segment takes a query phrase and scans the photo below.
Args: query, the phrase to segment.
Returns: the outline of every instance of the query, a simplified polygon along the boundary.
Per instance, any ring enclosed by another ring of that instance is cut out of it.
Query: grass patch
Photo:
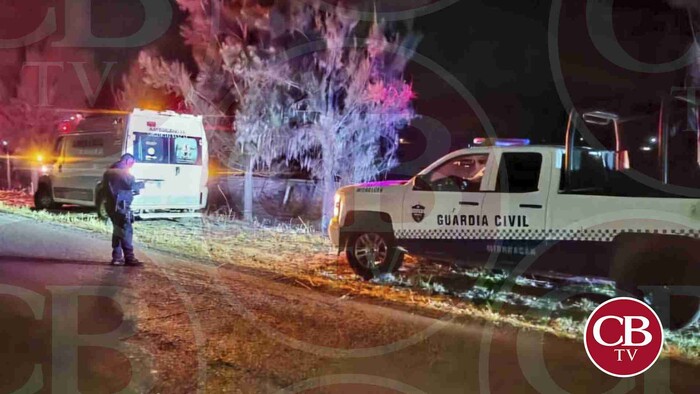
[[[247,223],[235,220],[226,215],[211,215],[203,218],[178,221],[140,221],[135,223],[135,241],[154,249],[172,253],[181,257],[221,265],[232,265],[271,272],[290,283],[313,289],[328,291],[343,298],[357,297],[418,307],[434,315],[447,314],[451,316],[482,319],[497,325],[508,325],[523,329],[539,331],[566,338],[581,340],[586,317],[604,298],[614,296],[614,288],[610,284],[581,282],[569,287],[572,293],[589,293],[595,297],[571,299],[567,302],[555,302],[547,297],[547,293],[558,289],[550,282],[525,278],[508,279],[507,275],[479,269],[459,270],[432,265],[426,266],[408,255],[404,270],[392,275],[386,275],[369,282],[360,281],[344,262],[339,262],[334,250],[325,236],[304,225]],[[106,235],[111,234],[111,224],[98,219],[93,213],[49,213],[0,202],[0,212],[16,215],[38,221],[68,226]],[[679,332],[666,332],[665,356],[700,363],[700,326]]]
[[[8,205],[0,201],[0,212],[20,216],[42,222],[55,223],[65,225],[69,225],[72,227],[105,234],[111,234],[112,228],[111,224],[101,220],[94,214],[81,213],[61,214],[55,214],[45,211],[36,211],[24,206]]]

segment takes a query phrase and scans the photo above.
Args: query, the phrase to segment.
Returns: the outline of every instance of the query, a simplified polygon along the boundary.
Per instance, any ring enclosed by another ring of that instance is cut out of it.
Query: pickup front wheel
[[[346,254],[349,264],[355,273],[366,280],[373,278],[382,274],[396,272],[402,264],[404,255],[402,251],[397,248],[395,242],[393,235],[386,233],[377,233],[367,232],[365,233],[356,233],[349,237],[346,249]]]
[[[50,186],[42,183],[43,184],[39,184],[38,188],[34,195],[34,205],[36,209],[41,210],[58,209],[62,205],[55,202],[52,195]]]

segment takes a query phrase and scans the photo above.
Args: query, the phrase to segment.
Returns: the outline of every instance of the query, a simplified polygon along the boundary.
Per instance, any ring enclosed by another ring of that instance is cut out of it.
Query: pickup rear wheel
[[[403,260],[403,252],[396,247],[395,241],[392,235],[387,233],[381,233],[365,232],[363,233],[356,233],[349,237],[346,249],[346,254],[349,264],[355,273],[366,280],[373,278],[382,274],[396,272],[402,264]]]
[[[676,330],[685,328],[696,322],[700,316],[700,298],[696,296],[682,295],[670,295],[668,304],[666,305],[663,300],[655,298],[655,292],[646,293],[641,288],[648,287],[658,287],[667,288],[663,291],[669,291],[669,287],[676,286],[683,286],[682,273],[675,279],[670,279],[664,280],[663,275],[655,275],[650,272],[641,272],[636,274],[630,274],[626,279],[617,281],[617,287],[620,296],[632,296],[648,303],[658,314],[665,328]]]

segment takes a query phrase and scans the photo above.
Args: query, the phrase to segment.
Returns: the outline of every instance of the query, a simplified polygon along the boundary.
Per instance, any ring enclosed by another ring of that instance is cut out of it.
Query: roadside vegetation
[[[359,279],[330,245],[325,236],[306,225],[249,223],[224,215],[210,215],[203,218],[177,221],[140,221],[135,224],[136,241],[150,249],[177,255],[204,264],[253,270],[281,282],[338,295],[342,299],[364,299],[404,309],[417,310],[429,316],[457,321],[465,319],[482,319],[493,325],[508,325],[580,341],[586,318],[598,304],[614,295],[612,283],[583,280],[555,280],[532,277],[511,278],[505,273],[476,269],[462,269],[436,264],[424,264],[408,255],[403,268],[395,275],[385,275],[368,282]],[[15,195],[0,192],[0,212],[16,215],[37,221],[67,226],[105,235],[111,234],[111,224],[98,219],[92,212],[49,212],[32,210]],[[679,332],[667,332],[665,355],[695,363],[700,362],[700,326]]]

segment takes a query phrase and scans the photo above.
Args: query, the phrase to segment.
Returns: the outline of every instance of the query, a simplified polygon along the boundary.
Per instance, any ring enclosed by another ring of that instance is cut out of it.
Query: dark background
[[[626,113],[652,113],[658,106],[659,98],[673,86],[682,84],[686,69],[662,73],[646,73],[628,70],[613,63],[596,49],[586,24],[586,0],[564,0],[559,14],[552,14],[553,2],[542,0],[461,0],[436,11],[413,18],[413,28],[423,36],[414,59],[406,70],[406,78],[412,82],[417,96],[415,107],[421,118],[401,133],[407,143],[401,146],[400,157],[405,164],[396,171],[408,175],[451,150],[464,147],[478,136],[484,136],[489,129],[476,109],[481,107],[498,137],[526,137],[536,143],[563,143],[566,112],[569,108],[568,95],[576,107],[614,110]],[[603,41],[616,39],[631,57],[649,63],[661,63],[673,60],[685,53],[693,37],[685,9],[671,7],[666,0],[615,0],[612,15],[615,37],[602,37]],[[92,1],[92,29],[96,36],[125,36],[141,28],[144,15],[139,0]],[[102,108],[114,107],[113,92],[119,88],[121,77],[128,69],[142,48],[105,48],[94,50],[98,63],[113,61],[118,63],[110,77],[110,86],[102,91],[96,106]],[[41,0],[30,0],[16,3],[26,9],[22,18],[4,15],[2,37],[12,37],[30,31],[41,22],[49,6],[57,7],[59,31],[63,24],[62,0],[50,5]],[[195,73],[196,67],[179,35],[179,25],[186,16],[172,0],[174,15],[169,32],[147,47],[168,59],[183,61]],[[452,1],[382,1],[346,2],[348,7],[367,11],[378,9],[380,18],[394,16],[391,12],[415,9],[421,14],[424,7],[449,4]],[[555,78],[551,60],[561,61],[561,79]],[[559,22],[559,30],[550,30],[550,17]],[[550,46],[550,34],[559,38],[559,46]],[[69,16],[68,20],[80,22],[81,16]]]
[[[661,96],[669,93],[672,86],[682,86],[687,71],[686,67],[672,72],[650,73],[631,71],[612,62],[600,53],[593,43],[586,19],[586,1],[563,1],[560,13],[552,12],[552,1],[461,1],[436,13],[418,17],[415,27],[425,35],[417,51],[436,62],[463,84],[483,108],[498,136],[528,138],[534,143],[563,144],[569,101],[578,109],[603,109],[629,115],[648,115],[658,110]],[[692,42],[692,31],[686,10],[672,7],[663,0],[650,1],[616,0],[613,5],[613,21],[615,37],[601,37],[600,42],[616,39],[630,56],[640,61],[654,64],[672,61],[685,54]],[[407,71],[419,96],[415,106],[419,113],[437,119],[449,130],[450,150],[465,147],[474,137],[484,135],[486,129],[473,113],[473,107],[437,78],[434,73],[414,64]],[[403,160],[408,161],[419,156],[422,148],[435,142],[431,137],[421,137],[427,133],[407,130],[407,139],[418,143],[402,148]],[[563,79],[556,78],[552,66],[554,58],[560,60]],[[549,34],[557,34],[559,46],[550,46]],[[550,18],[558,19],[559,29],[550,31]],[[652,118],[644,132],[654,131],[656,121]]]

